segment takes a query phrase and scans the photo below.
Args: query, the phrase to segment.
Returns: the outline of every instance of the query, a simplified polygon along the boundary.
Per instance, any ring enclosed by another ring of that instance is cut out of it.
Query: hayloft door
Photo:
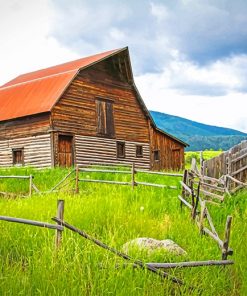
[[[63,135],[59,135],[58,140],[58,165],[64,167],[69,167],[73,165],[73,136]]]

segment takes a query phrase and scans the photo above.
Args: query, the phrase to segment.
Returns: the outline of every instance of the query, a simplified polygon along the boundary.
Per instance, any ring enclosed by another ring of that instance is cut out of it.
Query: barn
[[[45,69],[21,75],[0,87],[0,167],[19,166],[23,165],[38,167],[72,166],[98,162],[107,163],[126,163],[135,162],[137,167],[156,170],[166,169],[173,170],[181,169],[184,165],[184,148],[187,144],[163,131],[156,126],[137,89],[134,82],[128,49],[127,47],[98,54]]]

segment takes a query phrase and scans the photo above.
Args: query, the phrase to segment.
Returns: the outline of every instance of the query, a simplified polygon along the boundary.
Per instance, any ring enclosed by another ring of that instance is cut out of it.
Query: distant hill
[[[226,150],[237,144],[243,140],[247,140],[247,134],[233,129],[226,128],[208,125],[200,123],[180,117],[154,111],[150,111],[153,118],[158,127],[171,134],[186,142],[191,146],[186,150],[195,151],[210,149],[217,150],[221,149]]]

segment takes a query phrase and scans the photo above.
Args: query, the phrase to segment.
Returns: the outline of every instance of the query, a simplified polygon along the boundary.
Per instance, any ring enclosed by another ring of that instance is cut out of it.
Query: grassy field
[[[157,275],[138,269],[133,270],[132,267],[115,269],[115,265],[124,263],[123,259],[117,257],[66,229],[63,234],[63,242],[60,250],[56,252],[54,246],[55,231],[36,227],[0,221],[0,295],[153,295],[247,295],[247,260],[245,247],[247,243],[247,193],[243,192],[226,200],[221,207],[210,206],[210,211],[222,238],[227,214],[233,214],[233,225],[230,245],[234,250],[235,265],[224,267],[201,267],[190,269],[172,270],[168,272],[182,279],[186,284],[180,287],[167,280],[161,280]],[[57,199],[65,199],[65,220],[70,223],[82,229],[111,246],[121,250],[124,243],[138,237],[151,237],[157,239],[172,239],[188,252],[186,256],[177,256],[162,252],[149,253],[131,250],[129,255],[147,262],[172,262],[198,260],[220,259],[220,251],[215,242],[205,236],[200,236],[196,225],[191,224],[190,213],[185,208],[181,211],[177,196],[181,190],[176,190],[145,187],[137,187],[134,191],[129,187],[123,186],[80,183],[80,194],[56,193],[41,196],[35,195],[30,198],[0,199],[0,215],[12,216],[51,222],[51,217],[55,216]],[[33,174],[36,186],[42,190],[48,190],[68,172],[60,169],[52,170],[36,171],[29,169],[13,169],[8,171],[0,171],[0,174]],[[0,191],[8,190],[14,192],[28,192],[28,182],[24,181],[5,180],[0,182]],[[140,175],[139,179],[162,184],[179,185],[179,178],[150,176]],[[131,176],[114,176],[107,177],[126,180]],[[106,176],[95,172],[94,177],[102,178]],[[84,178],[92,178],[87,172]],[[189,287],[194,285],[195,289],[191,291]]]
[[[185,153],[185,163],[186,167],[190,168],[192,158],[195,158],[197,160],[198,166],[200,163],[200,151],[188,151],[186,152]],[[217,156],[224,152],[220,150],[216,151],[210,150],[206,150],[204,151],[203,152],[203,156],[204,160],[207,160]]]

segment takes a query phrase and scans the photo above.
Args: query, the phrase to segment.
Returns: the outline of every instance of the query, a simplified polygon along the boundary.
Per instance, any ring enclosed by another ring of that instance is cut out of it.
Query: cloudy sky
[[[108,0],[102,1],[98,0],[0,0],[0,85],[20,74],[75,59],[107,50],[129,46],[133,70],[137,86],[146,104],[149,109],[180,116],[205,123],[233,128],[247,132],[247,0],[241,0],[134,0]]]

